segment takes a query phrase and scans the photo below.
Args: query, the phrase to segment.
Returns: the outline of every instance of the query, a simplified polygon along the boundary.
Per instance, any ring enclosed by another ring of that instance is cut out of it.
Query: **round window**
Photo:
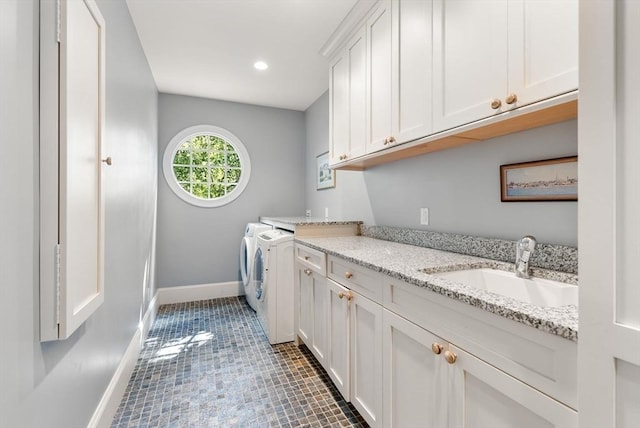
[[[230,203],[240,195],[248,183],[250,174],[250,162],[248,154],[244,146],[236,136],[222,128],[206,125],[201,125],[188,128],[177,134],[170,142],[165,151],[163,159],[163,170],[166,181],[175,194],[185,201],[194,205],[204,207],[217,207]]]

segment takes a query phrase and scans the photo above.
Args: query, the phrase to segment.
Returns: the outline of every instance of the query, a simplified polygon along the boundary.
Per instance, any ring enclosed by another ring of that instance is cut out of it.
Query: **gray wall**
[[[160,287],[240,281],[239,264],[239,247],[246,223],[258,220],[259,215],[299,215],[303,214],[304,188],[304,113],[302,112],[168,94],[159,94],[159,136],[158,235],[158,282]],[[161,170],[162,155],[169,142],[178,132],[188,127],[201,124],[215,125],[229,130],[241,140],[247,149],[251,160],[251,178],[243,194],[229,204],[215,208],[204,208],[191,205],[177,197],[168,186]]]
[[[107,81],[106,144],[115,164],[108,169],[106,179],[106,248],[105,301],[95,314],[66,341],[40,344],[39,339],[38,226],[38,0],[2,0],[0,4],[0,56],[2,63],[0,70],[0,140],[5,153],[0,159],[1,236],[0,259],[0,318],[3,327],[0,333],[0,425],[10,427],[82,427],[87,425],[137,327],[148,298],[153,292],[153,250],[157,173],[157,91],[124,0],[97,0],[107,25]]]
[[[368,224],[394,226],[508,239],[517,239],[527,234],[534,234],[541,242],[577,246],[577,202],[550,202],[500,203],[499,182],[499,165],[574,155],[577,151],[577,124],[574,120],[400,161],[376,167],[363,172],[337,171],[336,189],[315,191],[315,156],[328,150],[328,94],[324,93],[305,113],[307,128],[306,155],[306,208],[312,210],[312,215],[323,215],[325,206],[329,208],[331,216],[361,219]],[[430,208],[430,226],[421,226],[419,212],[420,207]]]

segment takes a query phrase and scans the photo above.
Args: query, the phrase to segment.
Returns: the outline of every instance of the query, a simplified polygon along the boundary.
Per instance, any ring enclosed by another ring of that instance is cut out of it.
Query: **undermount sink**
[[[482,268],[453,271],[433,274],[431,275],[443,278],[472,287],[508,297],[523,302],[542,307],[556,307],[568,305],[578,305],[578,286],[540,278],[533,278],[527,279],[516,277],[514,273],[490,268]]]

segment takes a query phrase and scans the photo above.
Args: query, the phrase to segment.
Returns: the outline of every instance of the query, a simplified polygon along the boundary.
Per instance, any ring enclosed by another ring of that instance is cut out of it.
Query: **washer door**
[[[255,253],[254,261],[253,280],[255,285],[256,291],[256,297],[259,302],[261,302],[263,298],[264,294],[264,285],[265,275],[264,268],[266,264],[265,255],[262,249],[259,245]]]
[[[250,251],[251,253],[251,245],[250,238],[244,237],[241,242],[240,253],[240,265],[242,280],[245,287],[249,285],[251,270],[250,264],[251,256]]]

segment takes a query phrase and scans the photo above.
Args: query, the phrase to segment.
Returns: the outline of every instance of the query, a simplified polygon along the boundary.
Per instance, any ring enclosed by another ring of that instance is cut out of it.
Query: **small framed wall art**
[[[501,202],[521,201],[577,201],[578,191],[578,181],[577,156],[505,165],[500,165]]]
[[[329,156],[328,152],[322,154],[317,156],[317,167],[316,172],[317,190],[327,189],[335,187],[335,171],[329,167]]]

